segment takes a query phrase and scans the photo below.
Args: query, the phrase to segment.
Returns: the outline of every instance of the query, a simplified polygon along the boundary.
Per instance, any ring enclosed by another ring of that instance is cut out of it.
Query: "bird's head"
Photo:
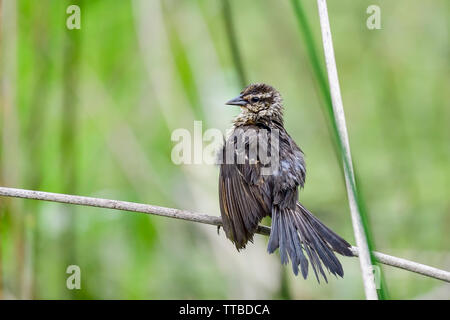
[[[281,96],[278,91],[269,85],[261,83],[251,84],[244,89],[239,96],[226,102],[227,105],[235,105],[240,106],[242,111],[235,121],[247,123],[255,123],[259,120],[264,121],[278,121],[282,123],[283,111]]]

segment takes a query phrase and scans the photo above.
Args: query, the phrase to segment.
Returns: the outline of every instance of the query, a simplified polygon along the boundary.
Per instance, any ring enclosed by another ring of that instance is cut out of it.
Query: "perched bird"
[[[273,253],[278,247],[282,264],[286,264],[291,260],[293,271],[298,276],[299,266],[304,279],[308,274],[308,259],[319,283],[319,273],[327,280],[324,268],[334,275],[344,276],[343,268],[333,251],[345,256],[352,256],[350,244],[327,227],[298,201],[298,188],[304,187],[306,171],[303,153],[286,131],[283,122],[283,110],[282,99],[278,91],[266,84],[252,84],[245,88],[239,96],[227,102],[226,104],[240,106],[242,112],[235,118],[231,134],[226,140],[219,154],[220,165],[219,194],[221,215],[226,236],[232,241],[238,250],[245,248],[248,241],[252,241],[260,221],[267,215],[272,219],[271,232],[268,244],[268,252]]]

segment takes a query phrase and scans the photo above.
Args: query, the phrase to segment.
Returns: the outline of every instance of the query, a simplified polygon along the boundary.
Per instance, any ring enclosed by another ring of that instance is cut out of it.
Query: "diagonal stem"
[[[129,211],[162,216],[218,226],[222,225],[221,217],[214,216],[177,209],[145,204],[116,200],[63,194],[3,187],[0,187],[0,196],[39,200],[77,205]],[[411,261],[377,252],[373,252],[376,259],[381,263],[413,272],[444,281],[450,283],[450,272]],[[270,228],[265,226],[260,225],[255,233],[265,235],[270,235]],[[357,257],[360,250],[356,247],[352,247],[352,251]]]

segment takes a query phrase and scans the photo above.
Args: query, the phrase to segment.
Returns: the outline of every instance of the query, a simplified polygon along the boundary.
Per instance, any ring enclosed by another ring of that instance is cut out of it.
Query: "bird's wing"
[[[252,240],[254,234],[261,219],[271,213],[271,198],[270,181],[260,174],[261,165],[258,160],[254,161],[250,161],[248,156],[244,156],[244,163],[235,163],[237,160],[232,163],[225,163],[220,166],[219,189],[219,197],[221,213],[224,229],[229,239],[235,244],[238,249],[244,248],[247,242]],[[232,148],[232,152],[238,153],[240,150]]]

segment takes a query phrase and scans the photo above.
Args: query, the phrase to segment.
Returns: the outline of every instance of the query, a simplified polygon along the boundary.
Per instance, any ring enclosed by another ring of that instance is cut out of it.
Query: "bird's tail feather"
[[[311,213],[298,202],[295,210],[289,208],[281,209],[275,205],[272,210],[272,227],[268,245],[268,250],[271,254],[279,247],[281,260],[282,264],[287,264],[290,258],[295,275],[298,275],[299,267],[305,280],[308,274],[308,261],[307,256],[316,277],[319,282],[319,273],[327,280],[323,266],[331,273],[342,277],[344,273],[340,263],[333,251],[335,251],[346,256],[353,256],[350,249],[351,245],[327,227]]]

